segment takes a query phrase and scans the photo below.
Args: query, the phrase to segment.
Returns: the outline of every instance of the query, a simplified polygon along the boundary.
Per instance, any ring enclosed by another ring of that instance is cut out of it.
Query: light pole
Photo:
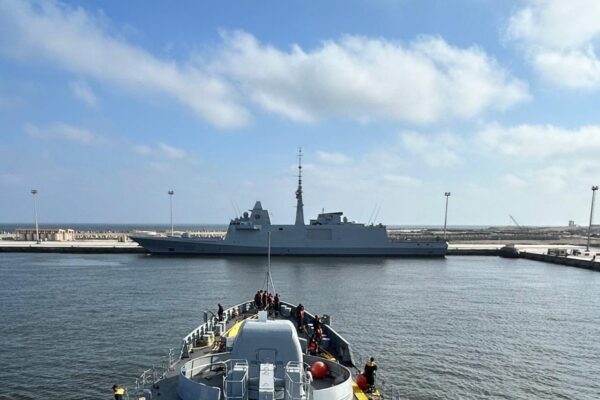
[[[594,204],[595,198],[595,194],[598,189],[598,186],[593,186],[591,187],[592,193],[592,198],[590,214],[590,220],[588,230],[588,234],[586,250],[587,251],[589,252],[590,244],[591,229],[593,220]]]
[[[35,189],[32,189],[31,192],[33,198],[34,210],[35,225],[36,233],[36,240],[39,245],[41,243],[39,234],[38,221],[38,216],[36,202],[36,194],[39,192]]]
[[[169,190],[168,193],[170,200],[170,214],[171,232],[171,236],[174,236],[173,217],[173,198],[174,192],[173,190]]]
[[[451,192],[445,192],[444,194],[446,198],[445,205],[445,212],[444,231],[444,240],[446,240],[446,231],[447,223],[448,205],[448,201],[451,194]]]

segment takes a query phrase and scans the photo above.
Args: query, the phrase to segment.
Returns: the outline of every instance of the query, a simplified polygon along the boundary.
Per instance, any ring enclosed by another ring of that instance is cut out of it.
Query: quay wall
[[[0,253],[6,252],[35,253],[60,253],[83,254],[118,254],[131,253],[142,254],[146,253],[146,249],[131,247],[126,248],[118,247],[82,247],[78,246],[62,247],[26,247],[22,246],[16,247],[0,246]]]
[[[522,258],[539,261],[562,265],[575,267],[587,269],[596,271],[600,271],[600,262],[596,262],[596,261],[577,258],[565,256],[559,256],[543,254],[532,252],[522,251],[519,253],[519,257]]]

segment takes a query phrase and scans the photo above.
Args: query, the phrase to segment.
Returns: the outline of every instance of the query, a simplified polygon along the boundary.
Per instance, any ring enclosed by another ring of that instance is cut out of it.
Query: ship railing
[[[163,356],[160,364],[156,365],[152,365],[152,367],[143,371],[141,375],[135,380],[136,393],[146,388],[153,387],[156,383],[165,378],[169,371],[173,371],[174,366],[177,362],[175,355],[174,349],[170,348],[167,356]]]
[[[226,364],[226,369],[223,381],[223,395],[225,400],[248,400],[248,361],[241,359],[230,359]]]
[[[304,371],[305,364],[303,362],[295,361],[289,361],[285,368],[285,400],[309,400],[312,399],[310,383],[307,376]]]
[[[179,359],[188,358],[190,353],[194,347],[198,347],[203,341],[204,336],[214,334],[215,326],[220,322],[215,314],[208,310],[204,312],[204,322],[189,333],[188,335],[184,337],[180,354]],[[224,320],[225,322],[232,318],[237,313],[243,313],[254,308],[254,301],[247,301],[242,303],[241,303],[224,310]]]
[[[230,353],[219,353],[211,354],[193,359],[184,364],[181,370],[182,375],[189,379],[191,379],[197,375],[205,371],[215,372],[222,369],[227,370],[227,363],[230,359]]]

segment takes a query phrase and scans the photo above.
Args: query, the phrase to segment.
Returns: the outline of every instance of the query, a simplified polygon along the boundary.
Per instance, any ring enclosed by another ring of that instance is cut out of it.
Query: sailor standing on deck
[[[377,365],[373,357],[371,357],[369,361],[365,364],[364,371],[364,376],[366,377],[368,385],[369,385],[369,390],[373,390],[375,383],[375,372],[377,369]]]
[[[297,306],[296,311],[296,315],[298,327],[298,330],[301,330],[304,326],[304,307],[301,303]]]
[[[280,311],[280,300],[279,295],[277,292],[274,298],[274,309],[277,313],[278,312]]]
[[[222,305],[219,302],[218,307],[218,311],[217,313],[219,321],[223,321],[224,310]]]

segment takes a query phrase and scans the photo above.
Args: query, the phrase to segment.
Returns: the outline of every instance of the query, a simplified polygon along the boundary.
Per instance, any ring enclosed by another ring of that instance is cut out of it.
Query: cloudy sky
[[[37,187],[41,221],[50,222],[168,223],[168,189],[175,190],[175,223],[223,223],[260,199],[277,223],[293,222],[296,152],[301,146],[305,155],[305,215],[313,218],[318,211],[344,211],[350,219],[367,222],[378,209],[377,222],[406,225],[443,223],[444,191],[451,191],[449,221],[451,225],[510,224],[509,214],[525,225],[565,225],[569,219],[587,224],[592,184],[600,183],[600,2],[596,0],[447,0],[240,1],[48,1],[0,0],[0,223],[32,220],[31,189]]]

